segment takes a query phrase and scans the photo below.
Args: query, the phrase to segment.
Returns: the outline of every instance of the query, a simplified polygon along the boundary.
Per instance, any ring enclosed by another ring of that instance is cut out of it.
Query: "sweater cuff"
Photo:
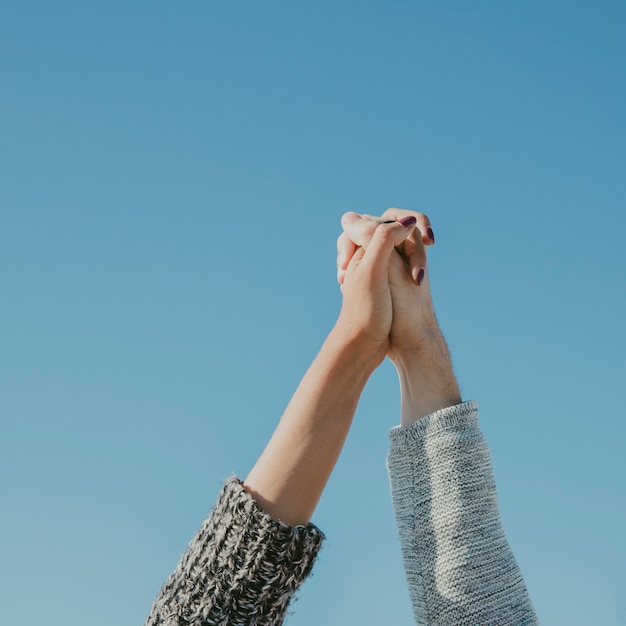
[[[211,513],[189,545],[181,560],[158,596],[148,620],[147,625],[178,625],[209,626],[227,623],[240,625],[270,623],[281,624],[291,598],[310,572],[324,537],[323,533],[314,525],[292,527],[275,520],[263,511],[236,477],[227,480]]]
[[[471,430],[478,427],[478,406],[476,401],[468,401],[457,405],[439,410],[416,421],[408,427],[396,426],[390,430],[390,451],[394,452],[414,443],[420,442],[438,432],[449,430]]]

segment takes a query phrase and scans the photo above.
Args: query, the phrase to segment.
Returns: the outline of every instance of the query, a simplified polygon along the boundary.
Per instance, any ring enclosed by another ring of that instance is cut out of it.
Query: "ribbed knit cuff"
[[[153,607],[145,626],[211,626],[215,625],[244,626],[278,625],[283,621],[290,599],[309,574],[324,537],[323,533],[314,525],[291,527],[274,520],[261,509],[251,495],[246,492],[237,478],[227,480],[211,513],[189,545],[177,567],[162,589]]]

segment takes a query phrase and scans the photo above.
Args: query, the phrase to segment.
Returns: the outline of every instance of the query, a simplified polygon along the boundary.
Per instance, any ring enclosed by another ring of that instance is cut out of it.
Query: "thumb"
[[[386,277],[390,258],[396,247],[406,240],[414,230],[416,223],[416,218],[413,216],[409,216],[400,220],[388,223],[377,224],[360,265],[367,267],[371,272],[375,279]]]
[[[366,248],[371,240],[375,230],[380,225],[380,221],[372,219],[355,212],[348,212],[343,215],[341,219],[341,223],[345,236],[358,247]]]

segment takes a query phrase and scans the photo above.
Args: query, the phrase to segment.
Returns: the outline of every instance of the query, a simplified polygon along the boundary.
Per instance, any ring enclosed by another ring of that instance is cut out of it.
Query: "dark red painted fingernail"
[[[434,233],[431,227],[428,227],[427,231],[427,235],[430,240],[434,243],[435,242],[435,238]]]
[[[415,225],[417,220],[414,216],[408,216],[398,220],[399,225],[400,223],[404,228],[409,228]]]
[[[425,272],[423,268],[421,268],[418,273],[417,276],[417,285],[420,286],[421,286],[422,283],[425,275]]]

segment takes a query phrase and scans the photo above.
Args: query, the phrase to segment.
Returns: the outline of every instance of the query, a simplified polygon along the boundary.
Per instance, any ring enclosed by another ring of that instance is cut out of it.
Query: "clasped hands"
[[[387,356],[392,360],[399,374],[402,392],[402,424],[406,425],[438,409],[460,402],[460,394],[445,341],[437,323],[431,296],[426,247],[435,243],[429,218],[421,213],[392,208],[378,217],[350,212],[342,217],[343,232],[338,238],[337,277],[342,289],[343,303],[337,325],[372,357],[376,366]]]

